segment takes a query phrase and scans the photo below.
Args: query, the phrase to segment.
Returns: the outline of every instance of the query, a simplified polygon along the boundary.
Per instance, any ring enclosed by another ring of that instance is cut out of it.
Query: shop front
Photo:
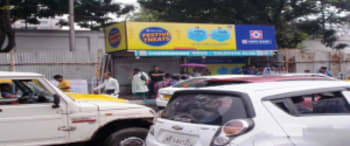
[[[121,85],[121,93],[128,93],[130,89],[130,78],[133,68],[139,68],[147,73],[151,70],[153,65],[159,66],[162,71],[169,73],[179,73],[181,70],[180,64],[187,63],[195,63],[206,64],[212,74],[232,74],[239,73],[239,69],[244,65],[251,64],[251,60],[258,60],[263,59],[269,56],[273,56],[277,48],[274,30],[273,26],[244,25],[222,24],[175,23],[139,22],[124,22],[111,25],[105,28],[105,36],[106,52],[112,56],[112,72],[118,79]]]

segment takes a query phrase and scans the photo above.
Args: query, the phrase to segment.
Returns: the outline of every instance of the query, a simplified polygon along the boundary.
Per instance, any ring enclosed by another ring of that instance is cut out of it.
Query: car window
[[[10,80],[0,80],[0,105],[5,105],[24,104],[43,103],[52,102],[53,100],[53,94],[52,94],[37,80],[14,80],[8,79]]]
[[[307,95],[297,96],[286,98],[291,102],[289,102],[291,106],[295,109],[296,113],[294,114],[305,115],[313,115],[318,114],[316,115],[327,114],[337,114],[350,113],[350,106],[348,102],[346,100],[341,92],[326,92],[322,93],[319,93]],[[286,103],[282,103],[274,102],[276,106],[277,106],[284,111],[291,113],[292,110],[288,109]]]
[[[185,94],[183,95],[179,95],[169,102],[162,117],[167,119],[172,120],[191,123],[196,123],[214,125],[221,125],[230,120],[237,119],[248,118],[243,101],[239,98],[228,95],[202,94]]]

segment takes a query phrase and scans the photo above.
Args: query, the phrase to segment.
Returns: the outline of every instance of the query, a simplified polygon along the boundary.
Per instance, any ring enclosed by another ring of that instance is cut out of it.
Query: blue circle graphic
[[[142,30],[139,35],[141,41],[148,45],[153,46],[161,46],[165,45],[170,42],[171,38],[171,34],[165,29],[160,27],[149,27]]]

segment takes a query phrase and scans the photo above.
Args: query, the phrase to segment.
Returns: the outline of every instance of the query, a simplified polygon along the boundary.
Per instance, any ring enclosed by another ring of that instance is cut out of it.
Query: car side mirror
[[[348,104],[350,104],[350,91],[343,91],[342,93]]]
[[[52,105],[52,108],[59,108],[60,106],[59,107],[60,101],[60,96],[56,94],[52,97],[54,97],[54,102],[53,100],[54,105]]]

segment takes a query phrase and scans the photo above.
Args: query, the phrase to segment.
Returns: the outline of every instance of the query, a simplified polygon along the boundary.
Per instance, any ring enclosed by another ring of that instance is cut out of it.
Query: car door
[[[7,98],[3,96],[0,100],[0,145],[12,146],[29,145],[39,145],[60,143],[65,141],[68,137],[68,133],[66,128],[67,122],[67,118],[65,112],[67,107],[64,102],[60,103],[59,107],[53,108],[52,99],[42,100],[44,99],[36,100],[43,97],[33,94],[27,96],[26,98],[30,98],[36,96],[38,96],[35,101],[31,101],[27,99],[28,102],[23,101],[23,96],[17,95],[16,94],[17,98]],[[42,85],[38,80],[23,80],[23,84],[28,86],[32,83],[39,85],[41,92],[45,93],[46,97],[44,98],[50,98],[54,95],[45,88]],[[22,92],[17,85],[13,83],[12,89],[18,92]],[[7,94],[3,94],[3,90],[1,94],[7,96]],[[14,82],[19,82],[19,80],[13,81]],[[29,87],[26,89],[30,89]],[[1,78],[0,81],[1,84]]]
[[[349,104],[341,93],[341,91],[333,91],[331,92],[323,91],[310,94],[310,93],[305,94],[291,95],[290,94],[282,99],[264,101],[265,107],[269,110],[271,114],[284,130],[296,146],[346,146],[350,141],[350,123]],[[325,96],[321,97],[320,95],[324,95],[327,94],[327,101],[322,101]],[[304,100],[299,100],[301,96]]]

